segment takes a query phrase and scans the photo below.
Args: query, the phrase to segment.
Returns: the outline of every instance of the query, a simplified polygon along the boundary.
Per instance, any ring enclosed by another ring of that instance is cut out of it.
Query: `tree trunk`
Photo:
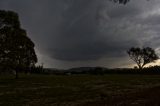
[[[17,79],[19,78],[18,72],[17,68],[15,71],[15,76],[16,74],[15,79]]]
[[[140,65],[138,65],[140,71],[144,68]]]

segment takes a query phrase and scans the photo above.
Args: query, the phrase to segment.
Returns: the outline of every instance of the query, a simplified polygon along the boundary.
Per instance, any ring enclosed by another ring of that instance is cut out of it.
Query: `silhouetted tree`
[[[18,72],[22,69],[30,67],[34,65],[37,61],[37,57],[34,50],[34,44],[31,40],[31,39],[27,37],[27,34],[25,30],[21,28],[21,26],[19,20],[18,14],[12,11],[8,11],[0,10],[0,66],[3,67],[8,67],[13,70],[15,71],[16,77],[17,79],[18,77]]]
[[[117,2],[121,4],[125,4],[131,0],[111,0],[109,1],[113,1],[117,3]]]
[[[138,47],[134,48],[136,47],[131,47],[133,48],[130,48],[127,52],[130,58],[135,62],[136,62],[137,66],[138,64],[139,69],[143,69],[144,66],[149,63],[153,62],[158,59],[159,59],[159,58],[153,49],[149,47],[143,48],[142,49]]]
[[[122,4],[126,4],[131,0],[109,0],[112,1],[116,3]],[[150,0],[145,0],[148,1]]]

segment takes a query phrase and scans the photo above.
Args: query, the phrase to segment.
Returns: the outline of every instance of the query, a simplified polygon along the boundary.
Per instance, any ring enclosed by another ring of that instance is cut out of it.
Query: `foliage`
[[[125,4],[129,2],[131,0],[110,0],[116,2],[117,4],[117,2],[121,4]]]
[[[122,4],[126,4],[131,0],[109,0],[112,1],[116,3]],[[148,1],[150,0],[145,0]]]
[[[22,68],[27,68],[34,65],[37,61],[37,58],[34,49],[34,44],[31,40],[31,39],[27,37],[27,34],[25,30],[21,28],[21,26],[19,20],[18,14],[14,12],[10,11],[8,11],[0,10],[0,66],[6,68],[4,67],[8,67],[11,69],[15,70],[17,75],[17,72]]]
[[[159,58],[153,49],[149,47],[143,48],[142,49],[138,47],[134,47],[130,48],[127,52],[130,58],[135,62],[136,62],[137,66],[138,64],[139,69],[141,69],[147,64],[153,62],[158,59],[159,59]]]

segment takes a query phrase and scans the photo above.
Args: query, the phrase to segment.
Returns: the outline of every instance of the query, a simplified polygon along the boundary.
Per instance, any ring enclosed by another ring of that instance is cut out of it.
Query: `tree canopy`
[[[136,62],[137,66],[138,64],[139,69],[143,69],[144,66],[149,63],[153,62],[158,59],[159,59],[158,55],[155,53],[154,49],[150,48],[151,47],[141,48],[137,47],[134,47],[130,48],[127,52],[130,58],[135,62]]]
[[[117,3],[117,2],[121,4],[125,4],[131,0],[111,0],[109,1],[113,1]]]
[[[33,66],[37,62],[37,58],[36,54],[34,50],[34,44],[28,36],[27,38],[27,34],[25,30],[21,28],[20,22],[19,19],[18,14],[12,11],[8,11],[0,10],[0,67],[3,68],[7,67],[16,71],[16,73],[22,68],[27,68]]]

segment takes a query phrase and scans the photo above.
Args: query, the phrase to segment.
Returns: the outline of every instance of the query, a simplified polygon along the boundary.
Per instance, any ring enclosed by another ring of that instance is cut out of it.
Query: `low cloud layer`
[[[160,0],[145,1],[147,0],[132,0],[127,5],[116,4],[110,1],[106,0],[42,0],[15,0],[17,1],[9,0],[0,0],[0,9],[6,9],[13,10],[19,13],[22,25],[27,31],[30,38],[35,42],[37,54],[39,58],[39,63],[43,62],[47,67],[66,68],[78,66],[95,66],[118,67],[123,67],[128,66],[132,64],[127,57],[126,50],[133,46],[149,46],[159,50],[160,32]]]

